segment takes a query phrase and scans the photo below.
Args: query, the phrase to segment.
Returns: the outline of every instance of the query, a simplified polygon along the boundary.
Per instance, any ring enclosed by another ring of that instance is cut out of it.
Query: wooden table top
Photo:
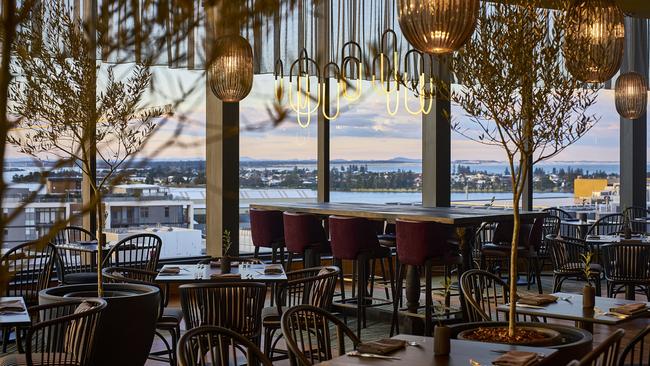
[[[265,264],[250,264],[243,267],[235,266],[231,267],[231,274],[240,274],[240,277],[223,277],[211,278],[211,276],[221,274],[221,269],[217,267],[181,264],[169,264],[162,267],[181,267],[180,273],[171,275],[167,274],[159,274],[154,281],[164,283],[189,283],[212,282],[239,282],[243,281],[258,282],[283,282],[288,280],[285,272],[277,275],[270,275],[264,274]]]
[[[7,301],[12,301],[19,300],[25,309],[25,311],[18,313],[8,313],[4,314],[0,313],[0,327],[31,326],[31,319],[28,312],[23,297],[0,297],[0,302]]]
[[[82,242],[77,242],[62,244],[57,244],[56,247],[59,248],[92,253],[97,253],[97,240],[92,241]],[[103,251],[108,251],[112,247],[111,243],[104,246]]]
[[[585,322],[612,325],[616,325],[637,318],[650,316],[650,311],[622,318],[603,314],[612,308],[631,303],[638,303],[641,301],[627,300],[617,298],[595,297],[595,308],[594,314],[585,314],[582,307],[582,294],[557,292],[552,295],[562,298],[569,298],[570,302],[559,299],[557,302],[546,305],[541,309],[524,307],[517,307],[516,313],[534,316]],[[496,311],[507,312],[509,309],[509,305],[499,305]]]
[[[323,215],[335,215],[361,217],[372,219],[382,219],[394,222],[397,219],[407,219],[421,221],[428,221],[457,226],[469,225],[478,225],[486,221],[507,221],[513,219],[512,210],[490,209],[480,209],[449,207],[428,207],[405,205],[366,204],[358,203],[289,203],[279,204],[250,204],[251,208],[316,214]],[[534,211],[523,211],[520,216],[525,219],[531,219],[543,216],[547,213]]]
[[[597,244],[620,243],[626,242],[631,243],[641,243],[646,244],[650,243],[650,237],[643,235],[639,236],[639,235],[633,236],[629,239],[625,239],[619,235],[589,235],[585,237],[585,242],[592,244]]]
[[[550,365],[553,359],[552,355],[557,351],[555,349],[534,347],[514,346],[502,344],[457,340],[451,340],[451,351],[449,356],[433,356],[433,338],[429,337],[407,335],[403,334],[392,338],[418,342],[418,346],[408,346],[402,350],[390,354],[390,356],[399,357],[401,360],[390,360],[361,358],[344,355],[322,363],[321,365],[341,366],[346,365],[367,365],[382,366],[386,365],[433,366],[468,366],[470,358],[483,366],[491,365],[493,361],[501,355],[500,351],[514,350],[536,352],[546,356],[538,365]]]

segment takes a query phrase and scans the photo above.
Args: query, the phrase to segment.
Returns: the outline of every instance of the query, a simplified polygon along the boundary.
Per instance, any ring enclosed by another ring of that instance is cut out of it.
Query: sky
[[[341,101],[341,115],[331,122],[331,159],[378,160],[401,157],[421,159],[421,117],[406,112],[403,107],[403,95],[401,95],[399,112],[393,117],[387,113],[385,95],[372,90],[370,83],[364,83],[362,97],[356,102],[349,104],[345,100]],[[155,66],[152,91],[147,92],[143,102],[147,105],[162,105],[182,100],[177,106],[175,116],[160,125],[150,144],[146,148],[142,155],[150,156],[163,144],[172,141],[171,145],[156,154],[156,158],[173,159],[201,159],[205,157],[205,79],[201,71],[173,70]],[[274,90],[274,79],[272,75],[257,75],[250,95],[240,103],[241,118],[240,156],[255,159],[292,159],[307,160],[316,158],[316,114],[307,128],[300,127],[293,115],[276,127],[272,128],[267,108],[272,102]],[[614,106],[614,91],[600,90],[596,105],[590,111],[600,117],[600,121],[578,142],[553,159],[557,161],[617,161],[619,152],[619,118]],[[483,145],[466,139],[452,131],[452,160],[505,160],[505,155],[500,149]],[[454,120],[466,118],[458,106],[451,106]],[[128,66],[119,65],[116,75],[126,75]],[[179,126],[183,127],[180,135],[176,136],[175,131]],[[417,102],[412,96],[409,104],[414,107]],[[10,157],[20,157],[15,151],[10,151]]]

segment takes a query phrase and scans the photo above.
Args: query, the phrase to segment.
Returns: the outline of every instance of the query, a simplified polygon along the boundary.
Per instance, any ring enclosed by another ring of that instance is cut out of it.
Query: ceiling
[[[626,15],[635,17],[644,18],[650,18],[650,0],[615,0],[615,1]],[[555,8],[559,8],[561,4],[566,2],[568,0],[536,0],[542,7]],[[515,3],[529,2],[533,0],[500,0],[504,2]]]

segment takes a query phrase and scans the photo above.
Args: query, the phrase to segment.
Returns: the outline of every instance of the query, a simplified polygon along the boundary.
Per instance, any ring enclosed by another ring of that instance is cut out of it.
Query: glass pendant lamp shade
[[[452,52],[462,47],[472,34],[475,28],[480,4],[478,0],[398,0],[399,20],[399,25],[404,36],[412,46],[422,52],[437,54],[444,54]]]
[[[619,76],[615,85],[615,103],[617,111],[621,116],[627,119],[638,119],[646,112],[647,106],[647,86],[643,76],[635,72],[627,72]]]
[[[209,78],[212,91],[219,99],[225,102],[238,102],[245,98],[249,93],[252,87],[253,79],[253,56],[252,49],[248,41],[244,38],[238,35],[226,35],[217,39],[214,46],[215,55],[212,63],[209,69]]]
[[[568,70],[578,80],[591,83],[599,83],[604,82],[612,78],[620,68],[623,54],[625,37],[624,14],[613,0],[576,0],[568,12],[569,26],[567,30],[564,53]]]

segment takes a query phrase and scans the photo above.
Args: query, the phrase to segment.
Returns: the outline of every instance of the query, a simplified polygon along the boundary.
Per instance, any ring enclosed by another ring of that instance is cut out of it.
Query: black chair
[[[107,305],[105,301],[101,299],[70,300],[68,301],[36,306],[29,308],[32,325],[26,330],[26,337],[22,340],[21,332],[17,332],[17,342],[24,348],[25,353],[7,355],[0,360],[0,366],[30,365],[47,366],[91,366],[96,338],[96,331],[101,313]]]
[[[617,365],[618,361],[619,348],[621,340],[625,333],[624,329],[618,329],[607,338],[579,361],[573,361],[566,366],[613,366]]]
[[[176,346],[181,333],[182,310],[179,308],[167,308],[169,297],[169,288],[160,286],[155,280],[158,273],[142,269],[114,267],[109,267],[102,270],[103,277],[106,282],[117,283],[128,283],[143,284],[158,287],[162,295],[155,334],[161,341],[165,347],[165,350],[161,352],[151,352],[149,359],[167,361],[172,365],[176,365]],[[169,343],[160,331],[169,332],[171,339]],[[159,356],[163,354],[167,354],[166,360]]]
[[[551,215],[546,215],[543,220],[543,235],[542,244],[539,248],[538,253],[540,264],[540,268],[543,269],[546,263],[550,262],[550,243],[547,237],[557,237],[560,233],[560,225],[561,221],[559,217]]]
[[[62,284],[92,283],[97,281],[97,259],[95,253],[84,248],[73,244],[96,241],[96,237],[89,231],[83,228],[74,226],[69,226],[57,232],[51,242],[56,245],[57,249],[59,265],[59,282]]]
[[[571,214],[564,210],[560,208],[556,207],[549,207],[551,208],[546,208],[541,211],[547,212],[550,216],[554,216],[558,217],[562,220],[568,219],[572,219],[574,218]]]
[[[650,365],[650,349],[646,339],[650,333],[650,325],[648,325],[635,336],[621,352],[618,363],[619,366],[645,366]]]
[[[216,326],[203,326],[191,329],[180,338],[178,345],[178,360],[180,366],[215,365],[239,365],[243,358],[246,364],[255,366],[259,365],[268,366],[272,366],[271,362],[260,350],[255,344],[245,337],[229,329]]]
[[[623,243],[609,244],[601,246],[601,257],[605,278],[607,282],[607,297],[614,297],[626,287],[630,287],[634,289],[639,288],[650,302],[650,272],[647,271],[650,267],[650,245],[638,242],[640,243]]]
[[[339,319],[327,311],[310,305],[298,305],[285,311],[281,319],[281,327],[289,352],[291,365],[307,366],[333,359],[332,340],[336,340],[338,357],[346,354],[346,340],[355,348],[361,343],[360,338]]]
[[[263,308],[266,294],[266,287],[265,283],[245,282],[230,282],[226,283],[199,283],[182,285],[179,287],[181,296],[181,304],[187,329],[208,325],[224,327],[240,334],[259,346],[262,329],[261,313]]]
[[[592,224],[587,232],[586,236],[593,235],[606,235],[623,232],[626,222],[624,214],[610,214],[600,218],[596,222]]]
[[[460,281],[461,290],[463,294],[468,316],[468,322],[500,321],[507,320],[507,315],[496,311],[497,306],[505,304],[509,302],[509,292],[507,284],[499,277],[487,271],[476,269],[464,272],[461,276]],[[499,319],[501,315],[504,319]]]
[[[337,280],[340,270],[338,267],[331,266],[329,267],[317,267],[294,271],[287,273],[288,282],[280,283],[275,291],[276,301],[276,306],[267,307],[262,310],[262,318],[264,329],[264,352],[267,357],[274,361],[278,359],[273,357],[277,342],[281,339],[281,335],[277,337],[275,333],[281,328],[280,320],[283,313],[284,309],[297,305],[308,304],[323,309],[329,309],[331,305]]]
[[[151,271],[156,271],[161,250],[162,245],[162,241],[160,237],[154,234],[144,233],[146,234],[137,234],[123,239],[111,247],[102,263],[104,268],[109,267],[115,267],[145,269]]]
[[[594,263],[590,264],[591,278],[585,278],[584,270],[585,266],[584,261],[582,256],[590,252],[589,246],[579,239],[570,238],[546,237],[551,244],[551,257],[553,265],[553,292],[560,292],[564,281],[569,278],[579,278],[586,281],[595,281],[596,295],[600,297],[601,291],[601,285],[600,281],[602,270],[601,265]]]
[[[37,240],[37,241],[30,242],[18,245],[10,249],[1,257],[0,262],[3,268],[7,269],[9,273],[9,282],[4,291],[4,296],[12,296],[23,297],[27,306],[32,306],[38,304],[38,293],[42,290],[49,287],[57,257],[57,251],[54,245]]]
[[[627,226],[628,224],[631,229],[633,233],[643,233],[647,232],[647,220],[650,215],[650,211],[645,207],[639,207],[633,206],[625,209],[623,212]]]
[[[69,226],[64,228],[57,232],[51,242],[56,245],[75,243],[82,242],[93,241],[97,238],[89,231],[81,227],[73,226]]]

